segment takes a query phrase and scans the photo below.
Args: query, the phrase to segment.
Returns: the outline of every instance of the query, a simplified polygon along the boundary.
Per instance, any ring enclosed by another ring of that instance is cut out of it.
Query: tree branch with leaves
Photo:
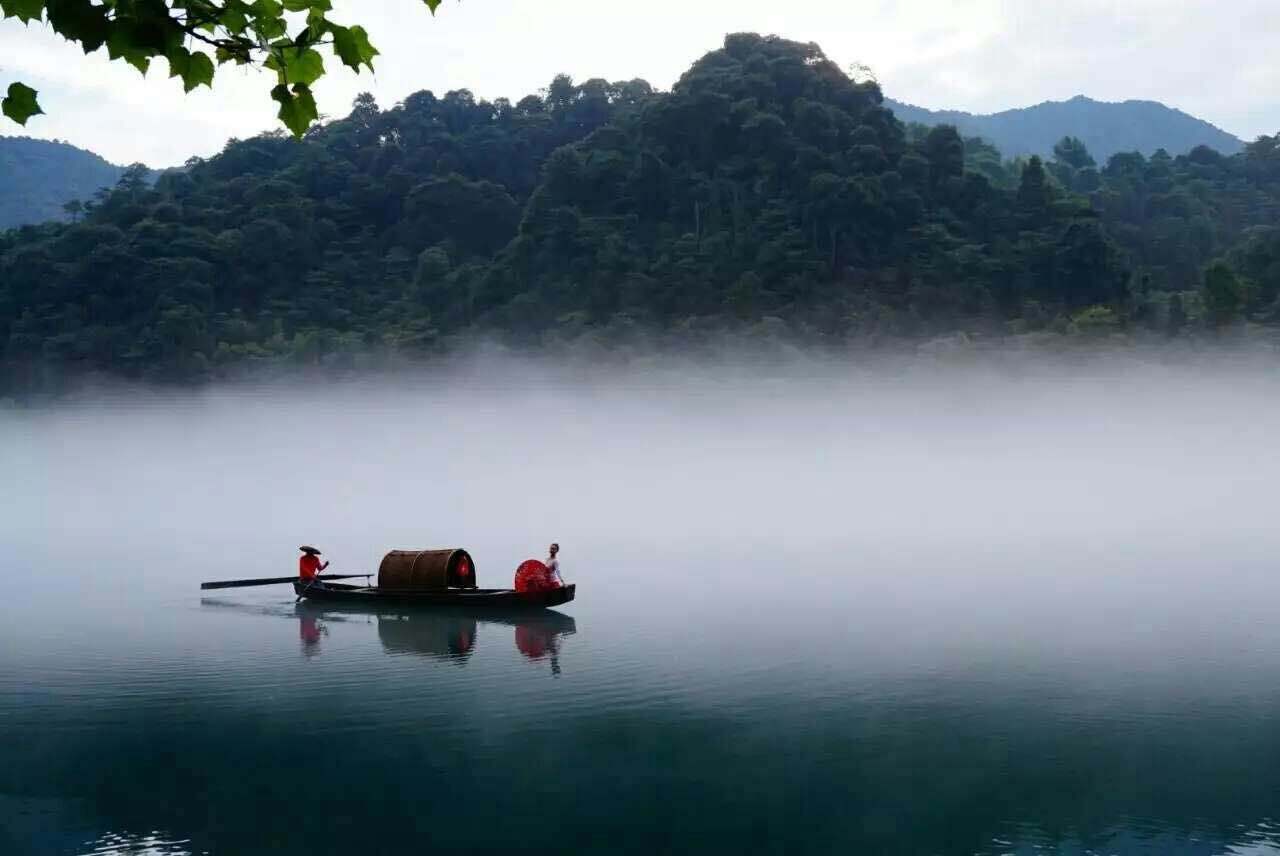
[[[127,62],[145,75],[156,58],[166,59],[171,78],[180,78],[187,93],[202,85],[212,88],[217,65],[260,65],[277,73],[271,96],[279,105],[278,118],[298,138],[319,118],[312,87],[325,73],[324,57],[318,48],[327,47],[340,62],[358,72],[364,67],[371,71],[377,51],[360,25],[345,26],[330,19],[331,0],[83,0],[0,0],[0,14],[26,23],[44,23],[66,39],[80,45],[87,55],[105,47],[110,60]],[[21,125],[42,112],[35,89],[17,81],[10,83],[0,106],[4,115]],[[434,14],[441,0],[420,0]]]

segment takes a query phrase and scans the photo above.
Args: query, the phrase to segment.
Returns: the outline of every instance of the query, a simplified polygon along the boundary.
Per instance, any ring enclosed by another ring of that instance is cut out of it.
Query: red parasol
[[[530,559],[522,563],[517,569],[515,575],[514,587],[516,591],[521,592],[543,591],[552,588],[552,585],[549,572],[545,564],[535,559]]]

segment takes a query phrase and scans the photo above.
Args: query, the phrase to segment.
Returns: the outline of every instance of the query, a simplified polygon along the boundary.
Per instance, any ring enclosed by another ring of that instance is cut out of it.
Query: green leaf
[[[219,21],[224,28],[232,35],[239,35],[245,32],[248,26],[248,19],[242,10],[234,6],[229,6],[221,14]]]
[[[313,8],[308,14],[307,18],[308,24],[307,28],[300,33],[295,42],[300,46],[313,44],[319,42],[323,37],[333,26],[322,11]]]
[[[433,15],[441,3],[441,0],[423,0],[423,1]]]
[[[97,50],[108,38],[108,32],[114,23],[107,18],[106,7],[92,4],[89,0],[48,0],[45,4],[47,8],[47,19],[52,29],[70,41],[79,43],[87,53]]]
[[[234,51],[225,46],[220,46],[215,49],[215,57],[218,64],[224,64],[228,62],[234,62],[239,65],[243,65],[251,62],[251,54],[250,52],[253,47],[252,43],[246,44],[238,44]]]
[[[312,122],[318,119],[318,111],[312,94],[308,86],[299,83],[290,88],[283,84],[278,85],[272,90],[271,97],[281,104],[278,117],[282,122],[297,138],[301,138]]]
[[[279,0],[255,0],[251,5],[252,17],[256,19],[265,18],[280,18],[283,12],[283,7]]]
[[[31,116],[44,113],[37,103],[37,91],[20,83],[16,82],[9,85],[8,94],[0,103],[0,112],[20,125],[24,125]]]
[[[0,0],[0,9],[5,17],[16,17],[25,24],[33,20],[39,21],[42,16],[45,0]]]
[[[253,20],[253,28],[262,40],[269,41],[277,39],[287,34],[287,26],[285,20],[281,17],[277,18],[258,18]]]
[[[154,0],[136,0],[128,4],[115,0],[107,5],[117,8],[112,23],[115,28],[128,27],[130,40],[135,47],[146,52],[148,56],[163,55],[169,48],[183,45],[187,35],[173,18],[173,12],[165,3]],[[86,0],[55,0],[59,5],[69,2],[80,3]],[[50,0],[51,8],[54,0]]]
[[[270,41],[286,35],[287,29],[283,7],[279,0],[255,0],[247,8],[247,15],[250,27],[261,41]]]
[[[180,46],[176,46],[166,52],[166,57],[170,70],[170,78],[181,76],[185,76],[189,69],[191,60],[191,52]]]
[[[332,28],[334,54],[345,64],[358,72],[362,64],[373,70],[372,59],[380,53],[371,44],[364,28],[357,25],[349,28],[337,26]]]
[[[285,9],[290,12],[300,12],[313,10],[317,10],[323,12],[331,11],[332,7],[330,0],[283,0],[283,4]]]
[[[144,49],[138,47],[133,38],[129,27],[113,27],[106,41],[107,49],[109,58],[114,60],[123,58],[126,62],[132,65],[145,75],[149,67],[151,54]]]
[[[187,70],[182,74],[185,92],[189,93],[202,83],[211,89],[215,71],[214,64],[208,55],[202,52],[190,52],[190,64]]]
[[[265,65],[279,73],[281,83],[301,84],[309,86],[325,74],[322,56],[312,48],[300,49],[292,45],[272,46],[272,52]]]

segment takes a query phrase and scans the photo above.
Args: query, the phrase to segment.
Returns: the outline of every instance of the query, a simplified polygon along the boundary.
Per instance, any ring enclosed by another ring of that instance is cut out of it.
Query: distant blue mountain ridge
[[[112,164],[96,154],[63,142],[20,137],[0,137],[0,230],[30,223],[67,219],[68,215],[62,206],[73,199],[88,201],[99,188],[114,185],[124,171],[123,167]]]
[[[1184,154],[1198,146],[1204,145],[1228,155],[1242,151],[1243,141],[1207,122],[1181,111],[1153,101],[1101,102],[1080,95],[1065,101],[1048,101],[1033,106],[984,115],[955,111],[935,111],[887,99],[885,103],[902,122],[930,125],[951,124],[965,137],[980,137],[993,144],[1008,158],[1037,154],[1051,158],[1054,145],[1065,136],[1074,136],[1083,141],[1094,158],[1102,165],[1114,153],[1136,151],[1149,155],[1162,148],[1172,155]]]

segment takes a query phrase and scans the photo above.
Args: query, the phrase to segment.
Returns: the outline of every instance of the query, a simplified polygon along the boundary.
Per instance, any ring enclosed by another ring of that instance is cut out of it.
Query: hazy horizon
[[[585,357],[557,360],[480,351],[428,369],[250,378],[187,389],[104,380],[63,401],[0,411],[8,468],[22,484],[76,484],[83,508],[119,517],[124,506],[91,503],[96,489],[106,498],[130,470],[160,493],[146,492],[159,511],[166,495],[201,504],[208,490],[184,491],[183,484],[208,485],[240,458],[259,461],[238,485],[223,486],[221,515],[243,515],[252,501],[299,521],[300,509],[288,500],[252,499],[259,485],[271,484],[338,503],[290,537],[305,542],[308,532],[341,530],[341,519],[360,506],[352,492],[375,504],[400,455],[422,447],[455,485],[451,498],[485,495],[509,517],[534,514],[524,540],[564,539],[605,506],[576,492],[585,480],[633,513],[608,515],[623,532],[634,532],[640,495],[624,485],[671,485],[643,528],[660,543],[678,532],[717,531],[730,541],[763,537],[760,523],[742,524],[767,509],[788,519],[783,542],[841,533],[844,513],[825,501],[861,497],[859,532],[920,531],[920,513],[950,537],[989,536],[975,493],[1058,538],[1085,527],[1096,537],[1132,538],[1138,525],[1174,543],[1188,531],[1170,524],[1171,502],[1184,514],[1263,481],[1270,424],[1276,379],[1264,355],[1077,354],[1075,359],[1007,352],[944,363],[925,356],[848,361],[795,350],[749,361],[741,351],[697,360],[655,353],[615,367]],[[28,532],[39,544],[50,535],[34,523],[64,518],[22,491],[8,495],[10,526],[38,511]],[[443,505],[462,543],[490,528],[447,501]],[[1269,530],[1268,506],[1260,501],[1241,508],[1232,525]],[[555,500],[536,513],[523,489],[549,483]],[[345,467],[343,493],[332,498],[324,463]],[[747,474],[761,487],[751,499],[724,487]],[[1019,489],[1038,495],[1050,505],[1037,507],[1014,497]],[[98,445],[110,455],[67,454],[67,450]],[[1055,522],[1066,509],[1081,517],[1064,528]],[[810,452],[829,448],[837,458],[821,463]],[[811,481],[781,504],[785,487]],[[412,488],[400,483],[394,494],[412,496]]]

